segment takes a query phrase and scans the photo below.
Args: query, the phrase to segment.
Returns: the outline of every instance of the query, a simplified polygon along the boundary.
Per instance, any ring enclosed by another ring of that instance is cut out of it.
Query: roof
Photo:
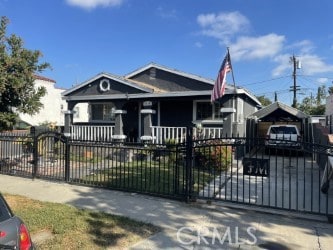
[[[68,95],[73,92],[81,88],[102,77],[105,77],[115,81],[119,82],[123,84],[149,93],[152,92],[152,89],[141,86],[140,86],[132,81],[132,82],[122,77],[117,76],[109,73],[101,72],[95,76],[80,84],[79,84],[68,90],[63,92],[62,96]]]
[[[153,92],[158,93],[163,93],[167,92],[166,90],[162,89],[150,84],[135,80],[131,79],[129,79],[127,80],[136,84],[145,88],[148,88],[152,90]]]
[[[206,78],[196,75],[192,74],[177,70],[178,69],[172,69],[168,67],[157,64],[153,62],[150,63],[126,75],[123,77],[129,79],[136,75],[141,73],[147,70],[147,69],[154,68],[158,69],[178,75],[196,80],[207,83],[213,85],[214,85],[214,80]]]
[[[268,115],[278,109],[280,109],[300,119],[309,117],[308,115],[294,108],[280,102],[275,102],[252,114],[251,117],[256,117],[259,119],[264,117]]]
[[[46,81],[56,83],[56,81],[52,79],[42,76],[38,75],[34,74],[36,75],[34,75],[35,79]]]
[[[98,74],[90,79],[62,93],[63,98],[67,100],[74,100],[78,101],[89,100],[116,99],[130,99],[153,98],[181,97],[202,96],[210,96],[213,87],[216,81],[192,74],[187,73],[174,69],[159,65],[155,63],[150,63],[145,66],[138,69],[124,76],[118,76],[108,73],[103,72]],[[169,73],[188,78],[208,84],[211,88],[204,90],[169,91],[163,88],[163,86],[156,86],[152,84],[132,79],[137,75],[153,67]],[[88,85],[102,77],[105,77],[131,87],[135,88],[144,92],[145,93],[121,93],[109,95],[104,93],[102,96],[97,95],[71,96],[75,91]],[[257,98],[248,91],[242,88],[234,88],[234,86],[227,84],[225,93],[226,95],[237,94],[244,94],[254,101],[259,106],[261,104]]]
[[[183,91],[179,92],[174,92],[154,93],[150,93],[124,94],[120,94],[104,95],[98,96],[94,95],[76,96],[68,96],[64,99],[68,100],[79,101],[85,100],[83,101],[95,100],[116,99],[132,99],[153,98],[157,98],[174,97],[195,96],[206,96],[211,94],[211,91]]]

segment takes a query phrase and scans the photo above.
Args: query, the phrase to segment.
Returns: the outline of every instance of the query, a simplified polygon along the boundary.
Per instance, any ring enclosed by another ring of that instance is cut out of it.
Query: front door
[[[127,114],[123,115],[123,131],[126,136],[127,136],[126,141],[131,142],[137,142],[139,137],[139,103],[137,102],[129,102],[124,105],[123,109],[127,111]]]

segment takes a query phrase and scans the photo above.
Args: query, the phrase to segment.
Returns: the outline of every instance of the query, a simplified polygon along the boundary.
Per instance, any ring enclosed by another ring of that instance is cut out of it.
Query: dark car
[[[28,250],[35,249],[32,242],[27,228],[23,221],[18,217],[14,215],[9,206],[2,195],[0,193],[0,249],[17,249]]]

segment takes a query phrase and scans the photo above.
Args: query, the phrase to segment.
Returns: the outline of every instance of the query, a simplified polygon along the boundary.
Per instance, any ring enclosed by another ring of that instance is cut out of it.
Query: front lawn
[[[79,209],[69,205],[38,201],[15,195],[4,194],[5,198],[16,215],[20,216],[26,223],[30,231],[33,240],[35,239],[37,249],[108,249],[124,249],[147,237],[159,231],[159,228],[150,224],[141,223],[124,217],[83,209]]]

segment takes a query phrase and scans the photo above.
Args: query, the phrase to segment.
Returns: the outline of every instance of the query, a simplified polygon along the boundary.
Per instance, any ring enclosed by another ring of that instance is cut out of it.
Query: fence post
[[[69,137],[65,136],[64,140],[65,146],[65,181],[68,182],[70,181],[70,148]]]
[[[190,201],[191,195],[193,190],[192,185],[192,166],[193,152],[192,154],[193,146],[193,132],[192,127],[187,127],[186,134],[186,166],[185,185],[185,201],[188,202]]]
[[[33,147],[32,145],[33,151],[33,160],[32,177],[33,179],[36,178],[38,169],[38,140],[35,126],[30,128],[30,133],[32,137],[33,143]]]

